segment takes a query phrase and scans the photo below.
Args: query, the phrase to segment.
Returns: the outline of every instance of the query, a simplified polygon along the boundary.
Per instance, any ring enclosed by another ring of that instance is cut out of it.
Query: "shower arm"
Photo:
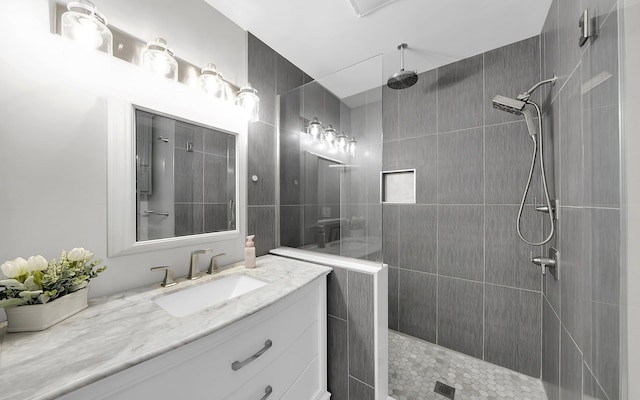
[[[544,80],[536,84],[531,88],[527,91],[522,94],[518,95],[517,98],[519,100],[524,101],[528,100],[535,90],[542,85],[550,83],[555,84],[557,78],[554,74],[554,77],[549,79]]]

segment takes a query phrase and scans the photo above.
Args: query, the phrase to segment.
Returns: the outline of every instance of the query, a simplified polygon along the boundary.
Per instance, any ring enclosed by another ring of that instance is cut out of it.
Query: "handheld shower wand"
[[[518,213],[516,225],[517,233],[521,240],[527,244],[535,246],[541,246],[549,242],[552,238],[555,232],[555,210],[551,202],[549,195],[544,162],[543,149],[542,114],[540,108],[534,101],[530,100],[531,94],[540,86],[547,83],[555,83],[557,78],[555,77],[538,83],[529,90],[513,99],[498,95],[493,100],[493,107],[517,115],[523,115],[533,144],[532,160],[526,186],[523,194]],[[521,231],[521,225],[522,215],[527,195],[530,189],[535,163],[538,153],[540,154],[540,159],[541,175],[546,205],[536,209],[541,211],[548,212],[550,225],[550,233],[542,242],[534,242],[525,238]],[[535,124],[530,110],[525,106],[532,105],[536,110],[538,117],[538,130],[536,131]]]

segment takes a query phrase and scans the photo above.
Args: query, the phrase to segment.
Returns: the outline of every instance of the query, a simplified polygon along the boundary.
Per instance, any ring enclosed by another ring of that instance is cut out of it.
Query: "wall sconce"
[[[224,99],[225,91],[225,85],[222,79],[222,75],[218,72],[215,64],[209,63],[206,67],[201,70],[201,74],[198,79],[199,86],[202,91],[215,97],[219,99]]]
[[[349,143],[348,138],[344,133],[340,133],[342,134],[339,134],[336,140],[336,146],[335,146],[340,153],[345,153],[348,151],[348,147]]]
[[[83,46],[101,51],[113,55],[113,34],[107,26],[107,21],[103,14],[99,12],[93,3],[87,0],[80,0],[82,1],[68,3],[67,8],[68,11],[64,12],[61,17],[61,35],[75,41]]]
[[[177,81],[178,75],[178,65],[172,50],[168,48],[166,40],[157,37],[154,42],[148,42],[146,48],[143,53],[143,66],[155,74]]]
[[[248,122],[255,122],[259,120],[259,102],[258,91],[252,87],[250,83],[246,83],[238,92],[236,96],[236,104],[245,110],[247,117]]]
[[[324,140],[328,149],[334,151],[338,149],[337,144],[338,146],[338,141],[339,137],[336,131],[332,126],[333,125],[329,125],[324,131]]]
[[[307,132],[311,141],[321,143],[323,139],[324,134],[324,130],[320,122],[317,117],[314,117],[312,121],[308,123]]]
[[[356,146],[357,142],[354,136],[353,138],[353,135],[349,141],[348,147],[348,151],[351,157],[355,157],[356,153]]]

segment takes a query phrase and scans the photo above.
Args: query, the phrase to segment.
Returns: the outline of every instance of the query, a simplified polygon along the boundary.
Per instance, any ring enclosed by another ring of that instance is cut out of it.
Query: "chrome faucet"
[[[208,248],[210,249],[196,250],[191,252],[191,256],[189,272],[186,279],[193,280],[200,278],[201,277],[196,275],[199,273],[198,264],[198,256],[201,254],[207,254],[212,252],[212,249]]]

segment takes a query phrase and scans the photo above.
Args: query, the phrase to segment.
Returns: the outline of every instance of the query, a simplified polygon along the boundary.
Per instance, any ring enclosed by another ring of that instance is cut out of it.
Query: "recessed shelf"
[[[402,169],[404,170],[382,171],[381,176],[381,203],[416,203],[415,187],[416,187],[415,169]]]

